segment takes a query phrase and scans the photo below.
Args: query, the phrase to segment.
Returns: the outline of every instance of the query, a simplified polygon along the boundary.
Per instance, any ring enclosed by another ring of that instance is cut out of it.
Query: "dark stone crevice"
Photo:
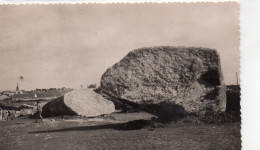
[[[198,83],[204,84],[208,86],[217,86],[221,84],[220,80],[220,76],[218,70],[210,70],[202,74],[198,81],[200,82]]]

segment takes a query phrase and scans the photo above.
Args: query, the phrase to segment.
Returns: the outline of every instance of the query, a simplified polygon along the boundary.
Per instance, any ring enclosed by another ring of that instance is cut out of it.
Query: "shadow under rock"
[[[108,129],[121,130],[125,131],[130,130],[138,130],[143,128],[148,127],[152,125],[150,120],[133,120],[135,121],[130,121],[126,123],[108,124],[106,125],[90,126],[75,127],[59,129],[48,130],[36,131],[32,131],[28,132],[29,134],[42,133],[47,133],[60,132],[77,131],[82,131],[97,130]]]
[[[118,107],[117,109],[123,108],[123,112],[133,112],[144,111],[148,113],[152,114],[158,117],[157,121],[160,123],[168,123],[173,121],[177,121],[177,120],[187,116],[189,115],[193,115],[194,114],[187,113],[182,106],[173,103],[167,102],[163,102],[156,104],[149,103],[145,104],[139,104],[123,99],[114,97],[104,92],[100,91],[96,91],[97,93],[102,95],[107,99],[113,102],[114,102],[115,105],[119,103],[123,105],[118,105]],[[130,110],[126,110],[129,108],[130,108]],[[124,105],[126,106],[121,106]]]

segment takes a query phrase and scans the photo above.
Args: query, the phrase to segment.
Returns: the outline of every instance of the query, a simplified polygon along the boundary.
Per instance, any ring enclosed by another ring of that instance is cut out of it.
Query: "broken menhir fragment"
[[[109,114],[115,111],[115,108],[114,103],[105,99],[100,95],[91,90],[76,90],[71,92],[67,93],[63,96],[56,99],[46,104],[43,108],[42,116],[47,117],[55,116],[68,115],[77,115],[89,117],[102,115],[103,114]]]

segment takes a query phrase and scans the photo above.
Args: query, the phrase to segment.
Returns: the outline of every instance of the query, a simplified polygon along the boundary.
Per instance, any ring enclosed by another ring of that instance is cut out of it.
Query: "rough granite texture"
[[[47,117],[65,115],[79,115],[88,117],[101,115],[104,114],[109,114],[115,111],[115,108],[114,103],[105,99],[100,95],[91,90],[77,90],[65,94],[63,97],[60,97],[46,104],[43,108],[43,116]]]
[[[101,90],[105,93],[111,96],[139,104],[154,104],[167,103],[182,106],[187,113],[203,114],[208,111],[212,111],[216,112],[225,111],[226,107],[226,96],[225,87],[221,70],[220,59],[216,50],[206,48],[194,47],[173,47],[166,46],[160,47],[142,48],[134,50],[127,54],[123,59],[106,70],[101,79]]]

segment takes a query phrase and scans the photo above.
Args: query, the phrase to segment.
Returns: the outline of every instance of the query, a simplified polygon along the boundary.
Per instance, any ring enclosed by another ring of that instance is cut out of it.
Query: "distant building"
[[[0,97],[0,101],[1,100],[9,99],[9,96],[5,95],[1,95]]]
[[[20,90],[18,83],[17,84],[17,88],[16,86],[15,94],[22,94],[26,91],[23,90]]]
[[[16,93],[17,94],[18,94],[20,90],[19,91],[19,86],[17,82]]]
[[[15,93],[16,92],[11,92],[8,94],[10,98],[11,97],[15,94]]]
[[[10,94],[14,94],[14,92],[10,91],[2,91],[0,95],[6,95],[10,96]]]
[[[39,89],[28,91],[21,90],[19,89],[19,92],[13,95],[12,98],[14,100],[27,100],[44,99],[50,99],[55,98],[61,96],[62,96],[66,93],[71,91],[73,89],[68,89],[64,87],[62,88],[57,88],[43,89]],[[18,87],[19,88],[19,84]]]

